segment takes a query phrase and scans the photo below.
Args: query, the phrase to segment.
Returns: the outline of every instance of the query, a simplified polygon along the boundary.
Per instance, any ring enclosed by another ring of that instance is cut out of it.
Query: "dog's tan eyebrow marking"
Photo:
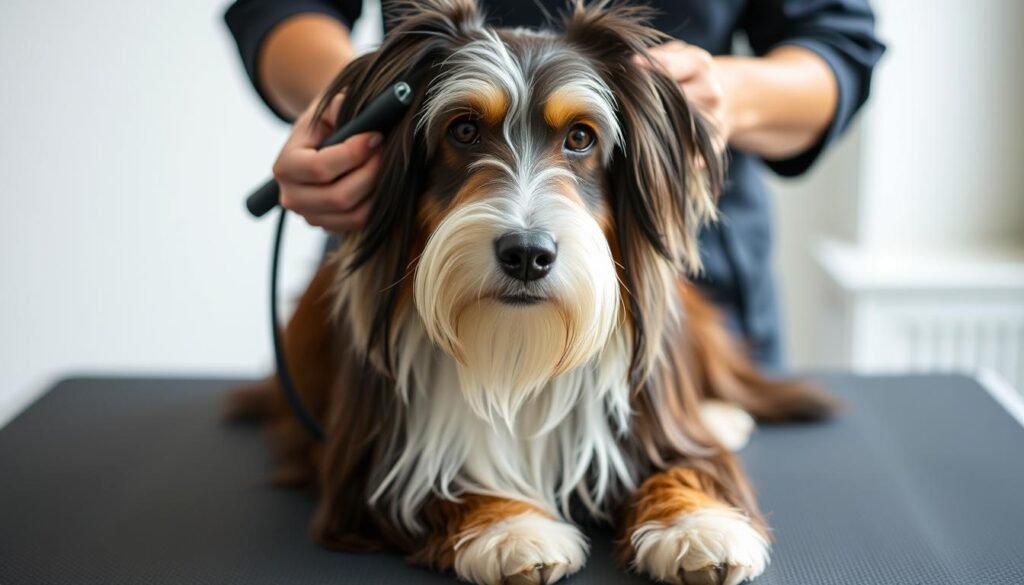
[[[492,86],[489,90],[473,94],[469,99],[469,106],[476,110],[484,121],[490,124],[495,124],[501,121],[504,117],[507,111],[509,103],[508,96],[500,88]]]
[[[550,94],[544,104],[543,113],[545,121],[551,128],[558,129],[581,117],[589,117],[589,113],[585,102],[579,99],[579,91],[575,89],[568,89],[564,88],[556,90]]]
[[[505,118],[511,101],[505,89],[491,83],[475,83],[460,87],[456,85],[449,86],[446,91],[438,90],[430,99],[425,114],[419,124],[427,126],[429,132],[438,124],[448,125],[457,118],[469,114],[490,125],[497,125]]]
[[[599,78],[583,75],[562,81],[548,93],[542,104],[544,118],[549,127],[555,130],[563,129],[573,122],[583,122],[591,125],[608,145],[622,144],[622,131],[617,119],[615,98],[609,89]],[[611,156],[612,148],[606,148],[605,157]]]

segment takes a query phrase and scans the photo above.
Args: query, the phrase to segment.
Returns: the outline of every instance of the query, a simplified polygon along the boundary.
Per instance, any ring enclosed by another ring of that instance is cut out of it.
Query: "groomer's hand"
[[[365,226],[371,206],[371,199],[380,169],[380,148],[382,134],[374,132],[355,135],[342,143],[319,150],[315,149],[335,127],[335,117],[340,101],[340,96],[330,105],[321,121],[311,125],[316,107],[316,101],[296,120],[292,133],[280,153],[273,167],[273,173],[280,186],[280,202],[283,207],[303,216],[309,224],[321,227],[331,232],[345,232]]]
[[[651,49],[650,54],[680,86],[687,100],[696,107],[716,131],[715,148],[720,152],[724,151],[732,132],[729,95],[734,81],[731,75],[727,58],[716,58],[700,47],[677,41],[672,41]],[[647,61],[637,57],[636,63],[647,66]]]
[[[676,41],[650,49],[651,56],[680,86],[686,97],[717,130],[716,149],[723,150],[727,144],[771,160],[781,160],[801,154],[819,142],[833,120],[838,106],[838,83],[828,63],[816,53],[803,47],[782,45],[761,56],[713,56],[701,48]],[[637,58],[639,65],[650,65],[645,60]]]

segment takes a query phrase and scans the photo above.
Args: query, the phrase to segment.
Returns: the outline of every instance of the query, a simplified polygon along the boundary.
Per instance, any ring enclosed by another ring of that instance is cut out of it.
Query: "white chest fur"
[[[620,449],[619,436],[629,424],[626,350],[618,337],[595,359],[550,381],[544,388],[524,402],[511,421],[494,415],[488,420],[473,409],[464,397],[455,361],[428,341],[419,323],[404,327],[398,346],[398,390],[403,398],[400,431],[392,440],[376,480],[370,503],[379,504],[405,526],[416,531],[418,506],[432,493],[452,500],[467,492],[528,501],[555,515],[568,516],[568,504],[574,493],[594,514],[601,514],[603,505],[620,487],[633,488],[635,474]]]

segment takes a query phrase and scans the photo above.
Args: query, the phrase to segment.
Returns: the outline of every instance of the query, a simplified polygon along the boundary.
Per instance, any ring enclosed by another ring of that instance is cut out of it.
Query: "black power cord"
[[[270,296],[271,325],[275,359],[279,383],[292,412],[312,437],[318,441],[322,441],[324,437],[323,429],[303,405],[289,370],[286,358],[282,336],[283,329],[278,316],[278,280],[281,245],[285,222],[288,211],[283,208],[279,212],[272,255],[271,271]]]
[[[278,316],[278,280],[281,246],[287,211],[282,208],[279,213],[273,247],[270,278],[270,316],[276,366],[281,388],[293,413],[310,435],[320,442],[324,437],[323,429],[304,406],[296,388],[287,363],[282,336],[283,329]],[[322,148],[342,142],[355,134],[371,131],[385,132],[397,124],[402,118],[412,102],[413,94],[411,87],[406,82],[397,82],[386,91],[369,102],[360,113],[332,133],[318,148]],[[279,204],[280,188],[275,179],[270,179],[246,199],[246,207],[254,217],[261,217]]]

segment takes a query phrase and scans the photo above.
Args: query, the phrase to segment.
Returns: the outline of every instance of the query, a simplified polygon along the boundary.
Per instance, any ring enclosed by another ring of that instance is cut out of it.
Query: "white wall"
[[[1024,258],[1024,104],[1019,98],[1024,92],[1024,41],[1016,30],[1024,19],[1024,1],[986,0],[967,4],[953,0],[875,1],[880,35],[890,47],[876,74],[872,99],[860,127],[806,178],[777,188],[780,277],[788,305],[787,334],[794,364],[801,366],[873,369],[883,362],[907,368],[967,371],[966,364],[997,369],[1009,380],[1021,380],[1016,363],[1024,363],[1016,337],[1009,332],[1019,329],[1019,302],[1014,302]],[[916,364],[899,360],[928,350],[922,344],[946,340],[944,330],[964,355],[950,351]],[[1001,333],[982,336],[990,349],[982,355],[969,349],[972,331],[986,331],[990,320]],[[876,298],[862,286],[867,283],[886,294]],[[817,245],[823,235],[834,242],[828,246]],[[921,313],[930,303],[939,309]],[[881,320],[886,328],[867,326]]]
[[[909,258],[908,271],[928,264],[933,270],[952,270],[937,260],[962,257],[982,271],[999,272],[990,284],[1007,285],[1012,263],[1024,257],[1024,73],[1024,39],[1018,30],[1024,19],[1024,3],[1017,0],[985,0],[969,3],[952,0],[875,0],[880,36],[890,46],[875,76],[872,99],[859,125],[808,176],[792,182],[774,181],[780,283],[787,307],[786,334],[792,363],[799,367],[849,367],[840,356],[847,355],[823,325],[837,319],[825,276],[810,256],[822,236],[843,242],[858,253],[857,272],[872,273],[876,264],[893,257]],[[946,277],[953,280],[961,277],[950,272]]]
[[[1024,19],[1024,2],[1017,0],[903,0],[876,2],[881,34],[892,41],[890,51],[876,78],[877,88],[864,150],[864,177],[857,243],[869,248],[938,249],[1019,246],[1024,243],[1024,41],[1020,29]]]
[[[856,219],[861,182],[860,175],[864,120],[858,119],[845,135],[822,156],[808,173],[796,179],[783,179],[769,175],[768,181],[772,196],[775,233],[775,265],[783,322],[783,334],[788,365],[796,369],[804,369],[839,366],[832,358],[836,353],[821,347],[822,299],[823,278],[811,253],[817,241],[825,235],[852,239],[856,229]]]
[[[170,3],[111,0],[104,2],[5,0],[0,26],[0,326],[0,422],[56,378],[74,372],[175,372],[255,375],[271,363],[266,298],[271,221],[256,222],[243,211],[243,196],[265,178],[287,128],[272,118],[250,90],[221,17],[226,2],[179,0]],[[295,229],[288,235],[288,291],[295,292],[316,258],[321,238],[309,229]],[[359,38],[366,40],[374,24],[370,18]]]

